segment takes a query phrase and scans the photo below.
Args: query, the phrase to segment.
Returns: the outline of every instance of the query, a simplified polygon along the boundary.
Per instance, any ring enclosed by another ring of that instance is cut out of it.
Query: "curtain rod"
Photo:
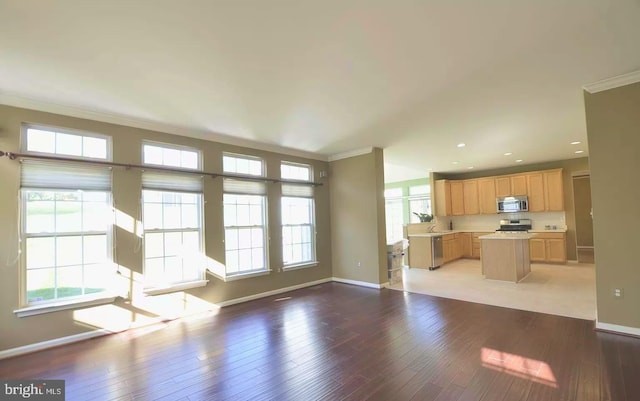
[[[284,180],[238,174],[211,173],[207,172],[155,166],[120,163],[106,161],[79,159],[69,158],[54,156],[26,154],[0,151],[0,157],[7,156],[10,160],[14,160],[18,158],[50,160],[57,161],[83,163],[114,167],[123,167],[126,169],[130,169],[134,168],[138,169],[162,171],[176,173],[184,173],[205,176],[228,178],[232,178],[245,180],[304,185],[322,186],[323,183],[289,180]]]

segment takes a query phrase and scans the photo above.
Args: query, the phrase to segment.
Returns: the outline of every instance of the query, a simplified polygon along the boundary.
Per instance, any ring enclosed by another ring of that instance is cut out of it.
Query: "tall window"
[[[286,162],[282,162],[281,167],[281,179],[300,181],[300,183],[291,182],[282,184],[281,212],[283,257],[284,268],[316,262],[315,244],[313,186],[304,182],[311,182],[313,176],[311,166]]]
[[[203,233],[202,224],[202,179],[200,175],[149,170],[143,172],[142,179],[143,190],[142,195],[144,235],[144,275],[147,288],[161,288],[203,280],[204,276],[205,261],[202,252]],[[196,149],[164,144],[143,144],[143,163],[168,167],[176,167],[187,170],[201,170],[200,152]]]
[[[224,178],[224,192],[223,198],[225,237],[225,275],[230,276],[268,271],[267,250],[266,196],[266,184],[260,180],[243,179],[239,178]],[[233,154],[224,154],[223,159],[223,169],[225,173],[249,176],[264,177],[265,173],[264,163],[261,159],[249,156]]]
[[[385,190],[385,204],[386,226],[386,237],[388,242],[397,241],[403,238],[403,197],[402,188],[393,188]]]
[[[21,198],[23,274],[23,302],[28,305],[63,300],[81,299],[85,297],[98,295],[110,289],[110,283],[113,278],[111,238],[112,223],[111,194],[111,172],[109,168],[77,163],[34,160],[22,160],[21,173]],[[28,153],[40,153],[67,156],[78,159],[108,160],[110,153],[110,138],[103,135],[28,125],[24,125],[23,149]]]
[[[431,214],[430,191],[430,185],[418,185],[409,187],[409,201],[410,223],[420,223],[419,217],[413,213],[422,213]]]

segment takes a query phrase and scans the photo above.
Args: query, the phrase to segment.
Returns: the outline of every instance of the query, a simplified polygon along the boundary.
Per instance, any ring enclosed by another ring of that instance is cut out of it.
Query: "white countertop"
[[[487,228],[484,229],[480,228],[474,229],[459,229],[443,231],[439,231],[430,233],[429,232],[413,234],[410,234],[409,237],[415,236],[416,237],[429,237],[440,236],[448,234],[459,233],[482,233],[480,232],[493,233],[497,231],[494,227],[493,229]],[[527,231],[530,233],[566,233],[567,229],[546,230],[544,229],[533,229]]]
[[[432,237],[443,236],[449,234],[455,233],[457,231],[448,231],[446,232],[440,232],[424,233],[414,234],[410,234],[409,237]]]
[[[493,234],[484,235],[477,238],[482,239],[480,240],[487,239],[485,240],[494,239],[518,240],[527,240],[536,236],[536,233],[495,233]]]

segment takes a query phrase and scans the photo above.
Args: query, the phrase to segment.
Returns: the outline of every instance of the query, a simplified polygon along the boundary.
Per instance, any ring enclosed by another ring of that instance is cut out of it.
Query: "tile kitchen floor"
[[[590,320],[596,320],[595,268],[593,264],[579,264],[572,261],[566,265],[538,264],[531,264],[532,272],[522,282],[514,283],[483,279],[480,261],[473,259],[461,259],[449,263],[436,270],[430,271],[426,269],[403,269],[403,280],[388,287],[392,289],[443,297],[478,303]]]

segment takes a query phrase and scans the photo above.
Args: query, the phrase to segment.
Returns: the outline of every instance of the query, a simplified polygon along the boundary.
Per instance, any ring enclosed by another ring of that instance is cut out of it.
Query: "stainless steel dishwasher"
[[[429,266],[429,270],[433,270],[438,268],[442,265],[443,261],[443,235],[438,235],[431,237],[430,250]]]

